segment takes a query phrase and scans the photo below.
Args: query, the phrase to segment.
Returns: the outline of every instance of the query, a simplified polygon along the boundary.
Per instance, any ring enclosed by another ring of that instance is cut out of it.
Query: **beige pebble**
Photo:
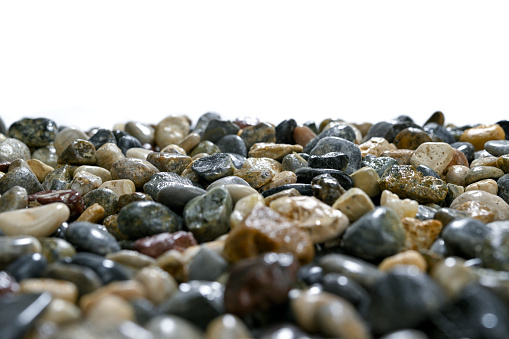
[[[442,230],[443,226],[441,222],[437,220],[433,219],[427,220],[422,221],[414,218],[406,217],[402,219],[403,227],[405,231],[405,249],[409,249],[419,251],[428,250],[439,235]]]
[[[26,209],[17,210],[0,213],[0,230],[6,235],[27,235],[37,237],[43,237],[48,236],[55,232],[62,223],[68,220],[70,213],[68,206],[63,203],[58,202]]]
[[[255,143],[249,150],[248,155],[249,157],[260,158],[264,157],[273,159],[278,161],[282,161],[285,156],[294,152],[298,153],[303,151],[303,147],[300,145],[283,144],[269,143]]]
[[[230,225],[231,229],[235,228],[244,218],[245,216],[249,214],[254,207],[258,205],[260,206],[265,205],[265,201],[262,195],[256,193],[244,197],[240,199],[234,204],[234,208],[230,216]]]
[[[57,298],[54,298],[48,306],[40,316],[39,321],[47,322],[51,322],[57,324],[62,324],[68,322],[75,321],[80,319],[82,315],[80,308],[73,303],[69,302],[69,301]]]
[[[95,203],[84,210],[82,214],[80,215],[76,221],[86,221],[94,223],[99,223],[104,219],[105,215],[105,211],[103,207],[97,203]]]
[[[394,144],[388,142],[385,138],[379,137],[374,137],[359,145],[361,152],[362,158],[369,154],[379,157],[383,152],[388,151],[392,151],[397,149]]]
[[[492,194],[496,195],[498,191],[498,185],[496,181],[492,179],[484,179],[479,181],[478,181],[469,185],[465,188],[465,191],[480,190],[482,190]]]
[[[381,191],[380,189],[379,182],[380,178],[375,169],[371,168],[373,167],[366,166],[354,172],[350,176],[354,183],[354,187],[360,188],[362,190],[370,197],[374,197],[379,195]]]
[[[106,295],[94,303],[86,313],[87,320],[96,327],[105,328],[116,328],[121,324],[128,321],[132,322],[135,321],[135,313],[133,308],[129,302],[119,296],[113,295]]]
[[[100,187],[103,183],[101,177],[93,174],[86,171],[81,171],[75,175],[71,183],[70,188],[75,190],[79,192],[83,197],[87,193],[95,189]]]
[[[110,295],[114,295],[125,300],[129,300],[141,298],[145,298],[147,294],[145,286],[140,282],[133,280],[125,280],[121,281],[115,281],[99,288],[90,293],[81,296],[79,303],[80,308],[85,312],[88,312],[96,303]]]
[[[73,175],[73,177],[83,171],[93,174],[100,177],[103,183],[107,181],[112,180],[111,173],[107,170],[104,168],[98,166],[94,166],[82,165],[84,166],[80,166],[74,170]]]
[[[398,162],[399,165],[410,165],[411,161],[411,159],[415,151],[414,150],[404,149],[397,149],[395,150],[391,150],[385,151],[379,156],[384,157],[390,157],[394,159]]]
[[[125,194],[130,194],[136,192],[136,189],[134,183],[129,179],[119,179],[115,180],[111,180],[104,183],[99,187],[102,188],[106,188],[111,190],[119,197]]]
[[[356,221],[366,213],[374,209],[375,207],[372,201],[368,195],[364,191],[359,188],[354,187],[347,191],[336,200],[332,206],[332,208],[337,209],[344,213],[348,217],[350,222]]]
[[[381,271],[386,272],[393,270],[396,267],[402,265],[413,265],[417,267],[421,272],[427,272],[427,263],[424,257],[418,252],[414,250],[407,250],[385,258],[378,266]]]
[[[180,251],[176,250],[169,250],[160,255],[156,260],[156,265],[171,275],[179,283],[187,281],[188,271],[185,259],[183,255]]]
[[[84,132],[79,129],[75,127],[67,127],[62,130],[56,134],[54,141],[54,145],[57,155],[60,156],[65,149],[70,144],[74,141],[78,139],[88,140],[89,138]]]
[[[478,167],[479,166],[487,166],[498,167],[498,159],[500,158],[493,156],[485,156],[487,157],[483,157],[476,159],[474,159],[470,164],[470,168]]]
[[[241,199],[247,196],[254,194],[259,194],[258,191],[249,186],[245,185],[237,184],[228,184],[230,185],[225,185],[225,187],[229,193],[232,200],[233,205],[234,204]]]
[[[509,220],[509,206],[503,199],[496,195],[480,190],[472,190],[474,191],[469,191],[462,194],[458,197],[451,203],[450,207],[455,209],[464,203],[468,201],[477,201],[482,203],[486,205],[488,209],[495,213],[494,220],[495,221]]]
[[[337,209],[335,209],[324,203],[314,197],[304,196],[296,197],[283,197],[271,202],[269,207],[288,219],[297,222],[297,226],[310,234],[313,243],[319,243],[336,238],[343,233],[350,222],[347,216]]]
[[[424,165],[429,167],[435,171],[440,177],[453,158],[454,154],[454,150],[449,144],[442,142],[427,142],[422,144],[416,149],[414,154],[411,159],[411,163],[414,167],[418,167],[420,165]]]
[[[460,211],[466,212],[471,218],[476,219],[485,223],[489,223],[493,221],[495,217],[495,213],[488,208],[485,204],[478,201],[467,201],[457,206],[456,205],[456,209]]]
[[[96,165],[105,169],[110,170],[114,162],[121,159],[124,159],[125,157],[122,151],[116,144],[112,143],[104,143],[96,152]]]
[[[162,149],[166,146],[170,144],[178,144],[189,134],[190,130],[190,124],[188,118],[184,116],[170,116],[165,118],[158,123],[156,127],[155,134],[155,141],[157,145]]]
[[[151,265],[155,265],[155,259],[151,257],[134,250],[121,250],[116,252],[110,253],[106,255],[106,259],[112,260],[125,266],[131,267],[136,269],[140,269]]]
[[[153,152],[152,150],[141,148],[131,148],[126,151],[126,157],[129,158],[135,158],[143,160],[147,160],[146,159],[148,155],[149,154]]]
[[[446,182],[461,186],[465,186],[465,177],[469,170],[469,167],[460,165],[455,165],[448,167],[446,170]]]
[[[155,131],[153,127],[149,125],[133,121],[130,121],[125,124],[125,131],[129,134],[135,137],[143,144],[153,144],[154,140],[154,133]]]
[[[178,154],[187,155],[187,152],[181,147],[175,144],[172,144],[168,145],[161,150],[162,153],[173,153]]]
[[[294,172],[290,171],[282,171],[274,176],[268,183],[259,188],[260,192],[266,191],[266,190],[288,184],[296,183],[297,181],[297,176]]]
[[[155,266],[148,266],[138,271],[134,279],[139,282],[145,287],[147,299],[148,299],[157,305],[170,298],[174,293],[178,291],[178,284],[174,278],[167,272],[160,268]]]
[[[249,330],[242,320],[238,317],[232,314],[224,314],[212,320],[207,326],[205,334],[203,339],[248,339],[253,338]]]
[[[78,289],[76,285],[68,281],[48,278],[28,278],[30,279],[25,279],[20,282],[20,293],[28,294],[33,293],[42,293],[46,292],[51,294],[55,298],[63,299],[71,303],[75,303],[78,299]]]
[[[277,173],[275,173],[269,168],[243,168],[234,171],[234,175],[239,177],[243,179],[253,188],[257,189],[261,187],[270,182]]]
[[[178,145],[179,146],[187,153],[191,152],[193,148],[197,146],[200,142],[201,140],[201,136],[197,133],[192,132],[187,135]]]
[[[380,201],[380,205],[392,208],[396,212],[400,218],[410,217],[412,218],[416,216],[418,209],[419,203],[416,201],[408,198],[404,199],[400,199],[398,195],[391,192],[387,190],[383,190]]]
[[[42,183],[46,177],[47,173],[48,174],[55,169],[39,160],[35,159],[30,159],[26,161],[31,170],[36,176],[38,180]]]
[[[465,286],[475,281],[476,277],[470,268],[464,266],[465,260],[458,257],[449,257],[434,265],[431,271],[430,275],[438,284],[442,286],[448,295],[453,298],[459,295]]]
[[[301,196],[301,194],[296,189],[292,188],[290,189],[284,190],[264,198],[265,204],[267,206],[269,206],[272,201],[282,197],[288,197],[297,196]]]

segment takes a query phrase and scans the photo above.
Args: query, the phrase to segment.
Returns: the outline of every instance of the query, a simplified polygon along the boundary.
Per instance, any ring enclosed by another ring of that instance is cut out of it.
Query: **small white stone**
[[[442,142],[425,142],[420,145],[415,151],[411,158],[410,162],[414,167],[418,167],[419,165],[423,165],[427,166],[435,171],[439,176],[443,175],[445,169],[446,169],[453,158],[454,154],[454,150],[449,144]]]
[[[354,187],[347,191],[336,200],[332,206],[332,208],[340,210],[342,212],[349,218],[350,222],[354,222],[361,217],[366,213],[374,209],[375,207],[372,201],[368,195],[364,191],[359,188]]]
[[[247,214],[248,215],[255,206],[265,206],[265,201],[262,195],[256,192],[256,193],[246,196],[237,201],[234,205],[234,209],[230,215],[230,225],[231,229],[235,228],[244,218]]]
[[[111,190],[119,197],[125,194],[130,194],[136,192],[135,184],[132,181],[128,179],[119,179],[115,180],[111,180],[104,183],[99,187],[102,188],[106,188]]]
[[[416,216],[418,209],[419,204],[416,200],[406,199],[400,200],[399,196],[387,190],[383,190],[381,198],[380,205],[392,208],[398,215],[401,219],[405,217],[410,217],[412,218]]]

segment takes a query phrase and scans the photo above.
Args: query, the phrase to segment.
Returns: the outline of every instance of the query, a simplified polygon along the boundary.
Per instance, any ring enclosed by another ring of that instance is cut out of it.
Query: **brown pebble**
[[[410,249],[418,251],[426,250],[430,248],[430,247],[439,235],[443,227],[442,223],[440,221],[433,219],[423,221],[413,218],[406,217],[402,219],[402,223],[405,230],[405,249]]]
[[[46,178],[47,173],[48,174],[55,169],[54,168],[36,159],[28,159],[27,163],[32,171],[36,176],[40,183],[43,183],[45,178]]]
[[[413,265],[417,267],[421,272],[427,272],[427,263],[423,256],[418,252],[414,250],[407,250],[385,258],[379,265],[379,271],[387,272],[392,270],[398,266],[403,265]]]
[[[48,292],[55,298],[63,299],[72,303],[76,303],[78,296],[78,289],[76,285],[68,281],[54,279],[48,278],[35,278],[31,279],[25,279],[20,282],[20,293],[30,294],[31,293],[39,293]]]
[[[316,135],[309,127],[305,126],[296,126],[294,130],[293,135],[294,141],[295,139],[296,144],[300,145],[303,147],[305,147],[309,141],[316,137]]]
[[[431,142],[432,140],[430,136],[426,132],[418,128],[411,127],[404,129],[397,134],[393,141],[394,145],[399,149],[407,149],[414,150],[418,148],[422,144],[426,142]]]
[[[484,149],[484,145],[487,141],[494,140],[505,140],[505,133],[503,129],[497,124],[491,124],[489,125],[482,125],[467,129],[462,133],[460,137],[460,141],[465,142],[470,142],[474,147],[475,151],[479,151]]]
[[[495,213],[489,209],[486,205],[478,201],[467,201],[456,207],[457,210],[465,212],[472,218],[487,223],[494,221],[495,217]]]
[[[100,221],[104,219],[105,213],[105,211],[103,207],[97,203],[96,203],[84,210],[84,212],[80,215],[76,221],[88,221],[94,223],[100,223]]]

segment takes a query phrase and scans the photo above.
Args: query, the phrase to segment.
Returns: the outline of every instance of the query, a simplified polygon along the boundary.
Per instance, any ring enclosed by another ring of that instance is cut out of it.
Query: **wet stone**
[[[170,233],[166,232],[139,239],[133,243],[132,248],[137,251],[153,258],[157,258],[164,253],[171,250],[176,250],[183,253],[187,248],[198,244],[192,233],[183,231],[175,231],[177,232]]]
[[[295,153],[291,154],[289,154],[284,157],[282,161],[282,166],[283,170],[287,171],[291,171],[295,172],[298,168],[304,167],[308,167],[308,162],[303,158],[299,155]]]
[[[310,184],[306,184],[296,183],[294,184],[287,184],[272,188],[268,190],[261,192],[262,196],[266,198],[284,191],[295,189],[300,195],[313,196],[312,185]]]
[[[467,201],[456,207],[457,210],[465,212],[469,217],[483,222],[488,223],[493,222],[495,217],[495,213],[489,209],[486,205],[480,202],[476,201]]]
[[[237,176],[228,176],[219,179],[211,183],[207,188],[207,190],[209,190],[215,187],[223,185],[227,186],[228,185],[241,185],[250,186],[248,182],[241,178]]]
[[[409,217],[415,217],[418,211],[419,204],[415,200],[407,199],[401,199],[396,195],[385,189],[382,193],[380,200],[380,205],[392,208],[396,212],[400,218]]]
[[[117,213],[118,207],[118,197],[112,190],[105,188],[98,188],[91,191],[83,196],[83,200],[86,208],[87,208],[97,203],[103,207],[105,212],[105,216],[108,216]]]
[[[238,154],[242,156],[246,157],[248,153],[247,152],[248,150],[244,142],[240,137],[235,134],[230,134],[225,136],[218,140],[216,144],[223,153],[231,153]]]
[[[204,246],[202,246],[198,252],[189,263],[188,279],[191,280],[214,281],[216,279],[223,273],[228,269],[228,264],[226,260],[220,255]]]
[[[278,161],[282,161],[285,156],[294,152],[302,152],[302,146],[298,145],[285,144],[267,143],[255,143],[249,150],[248,156],[255,158],[268,158],[273,159]]]
[[[127,179],[121,179],[117,180],[111,180],[102,184],[99,188],[104,188],[112,190],[118,197],[122,196],[122,195],[134,193],[136,191],[134,183],[131,180]]]
[[[65,165],[54,170],[47,175],[42,185],[44,190],[48,191],[49,190],[61,190],[69,188],[72,180],[72,175],[73,171],[71,166]]]
[[[207,123],[206,127],[203,132],[202,136],[202,140],[208,140],[213,143],[217,142],[225,136],[230,135],[236,135],[240,129],[238,125],[230,121],[226,121],[217,119],[212,119]]]
[[[408,128],[420,128],[420,126],[419,126],[412,121],[393,121],[391,125],[383,137],[389,142],[392,143],[397,135],[403,130],[407,129]]]
[[[117,143],[118,147],[122,152],[125,155],[129,149],[134,148],[142,148],[143,146],[141,142],[136,138],[133,136],[129,135],[125,135],[119,139]]]
[[[388,150],[381,153],[380,156],[384,156],[393,158],[394,159],[401,165],[410,165],[411,163],[411,159],[415,152],[414,150],[402,149],[398,149],[394,150]]]
[[[83,171],[75,175],[71,183],[70,188],[80,193],[82,196],[91,191],[101,186],[103,182],[100,177],[85,171]]]
[[[69,226],[66,231],[66,240],[73,244],[77,249],[101,255],[105,255],[109,253],[115,252],[120,250],[120,247],[115,238],[109,233],[101,228],[96,224],[85,221],[79,221],[68,224]]]
[[[264,206],[266,203],[264,198],[259,194],[252,194],[238,200],[234,205],[234,209],[230,215],[230,227],[233,229],[243,220],[245,216],[249,214],[254,207],[255,206]]]
[[[248,339],[252,338],[249,330],[241,319],[231,314],[226,314],[216,318],[208,324],[204,338],[206,339],[223,338],[239,338]]]
[[[230,227],[229,222],[229,217],[232,211],[232,200],[227,190],[222,187],[217,187],[209,191],[204,195],[199,196],[188,202],[184,208],[183,215],[187,229],[191,232],[199,243],[211,241],[228,232]]]
[[[268,168],[264,169],[256,168],[244,168],[234,172],[235,176],[237,176],[248,182],[250,186],[256,189],[261,187],[271,181],[275,174],[272,170]]]
[[[342,138],[334,137],[325,137],[319,141],[316,145],[309,153],[311,155],[324,155],[331,152],[335,152],[342,153],[346,154],[349,158],[349,162],[346,171],[347,175],[352,173],[361,167],[361,153],[358,147],[354,143]]]
[[[123,207],[119,213],[117,221],[119,230],[129,238],[133,240],[164,232],[175,232],[182,229],[183,225],[182,218],[167,207],[157,202],[143,201],[134,202]]]
[[[148,194],[153,200],[157,200],[157,196],[160,191],[166,187],[171,186],[189,186],[193,185],[192,181],[188,179],[182,177],[175,173],[171,172],[160,172],[154,174],[149,181],[144,184],[143,188],[144,192]]]
[[[405,231],[405,244],[404,248],[419,251],[421,251],[429,249],[433,243],[438,237],[443,227],[442,222],[433,219],[427,220],[419,220],[415,218],[406,217],[401,220]]]
[[[482,203],[487,206],[488,209],[495,213],[494,221],[505,220],[509,220],[509,205],[500,197],[496,195],[491,194],[485,191],[476,190],[472,191],[468,191],[462,194],[455,199],[450,205],[451,208],[456,208],[464,203],[468,201],[477,201]]]
[[[298,270],[300,265],[293,255],[284,253],[280,254],[274,253],[267,253],[251,259],[247,259],[237,262],[233,267],[226,285],[224,295],[224,305],[226,312],[240,316],[244,316],[259,312],[268,312],[286,302],[288,297],[288,293],[296,282]]]
[[[453,143],[457,141],[457,139],[450,129],[435,123],[430,123],[428,124],[423,126],[424,131],[426,131],[430,136],[434,142],[444,142],[449,144]],[[458,137],[462,134],[459,132]]]
[[[478,257],[485,241],[490,233],[490,228],[486,226],[486,224],[478,220],[469,218],[464,218],[462,219],[457,219],[452,221],[446,226],[442,232],[442,236],[448,248],[454,251],[456,255],[463,257],[467,259]]]
[[[184,139],[185,136],[189,134],[190,128],[190,124],[186,116],[169,116],[160,121],[156,126],[154,135],[156,144],[161,149],[170,144],[177,144]]]
[[[13,277],[8,273],[4,271],[0,271],[0,300],[5,299],[7,299],[3,297],[7,297],[14,296],[19,290],[19,284],[14,277]]]
[[[189,134],[178,144],[187,153],[191,152],[192,149],[198,145],[201,139],[200,135],[196,133],[193,132]]]
[[[308,160],[308,166],[312,168],[321,168],[334,169],[338,170],[345,171],[348,165],[349,158],[346,154],[342,153],[335,152],[331,152],[320,156],[314,155],[310,156]]]
[[[509,223],[506,221],[498,221],[487,224],[491,231],[488,235],[483,244],[480,251],[480,257],[482,260],[483,266],[489,268],[500,271],[509,271]]]
[[[29,147],[43,147],[49,145],[55,138],[58,129],[56,123],[50,119],[42,118],[32,119],[28,118],[24,118],[13,123],[9,128],[9,135],[11,138],[15,138],[23,142]]]
[[[374,265],[358,258],[342,254],[328,254],[319,259],[319,266],[323,268],[325,274],[336,273],[343,275],[355,281],[365,288],[368,288],[375,284],[384,274]]]
[[[422,176],[422,174],[409,165],[401,165],[397,166],[393,166],[385,171],[379,182],[381,191],[386,189],[396,194],[401,198],[409,198],[417,201],[423,203],[438,202],[445,199],[448,191],[446,183],[439,179],[428,176]]]
[[[294,131],[297,126],[297,122],[293,119],[286,119],[288,120],[284,120],[277,125],[275,129],[276,131],[276,143],[281,144],[295,144],[295,140],[293,136]]]
[[[390,167],[394,165],[398,165],[398,163],[395,159],[388,157],[376,157],[368,155],[363,159],[362,164],[362,166],[368,166],[374,169],[377,173],[380,178],[386,170]]]
[[[67,146],[76,140],[80,139],[84,140],[88,140],[90,138],[84,132],[76,128],[72,127],[70,128],[65,128],[57,133],[54,140],[54,145],[57,155],[60,156]]]
[[[102,146],[107,143],[110,143],[117,144],[117,141],[112,131],[108,129],[106,129],[100,128],[89,140],[94,146],[97,151],[101,146]]]
[[[153,175],[160,171],[153,165],[147,161],[139,159],[130,158],[126,158],[115,161],[112,166],[110,170],[113,179],[128,179],[132,181],[135,185],[136,189],[140,189],[144,187],[142,186],[149,181]]]
[[[36,193],[43,190],[43,186],[42,186],[37,178],[28,165],[25,161],[21,159],[17,159],[10,164],[8,172],[4,176],[0,178],[0,194],[3,194],[12,188],[16,186],[25,188],[28,194]]]
[[[164,172],[173,172],[180,175],[187,167],[192,161],[191,157],[181,154],[177,154],[157,152],[153,152],[148,155],[146,160],[158,168],[159,171]]]
[[[420,172],[423,176],[430,176],[440,179],[439,175],[434,170],[429,167],[425,165],[418,165],[416,168],[416,170]]]
[[[474,154],[475,150],[473,145],[471,143],[467,142],[456,142],[451,144],[451,148],[452,147],[460,151],[464,154],[470,164],[474,158]]]
[[[45,205],[57,202],[61,202],[65,204],[69,209],[71,214],[71,218],[76,218],[83,212],[85,208],[85,204],[80,193],[78,191],[71,189],[67,189],[65,190],[59,190],[43,191],[32,194],[28,196],[28,200],[31,204],[33,202],[39,205]]]
[[[320,200],[328,205],[332,206],[337,199],[346,192],[344,188],[340,185],[338,181],[329,174],[323,174],[317,176],[313,178],[311,184],[313,192],[313,196]]]
[[[351,303],[355,307],[360,310],[361,309],[365,309],[369,302],[370,298],[367,290],[358,283],[353,279],[341,274],[337,273],[327,273],[323,278],[322,285],[324,291],[338,296],[343,298]]]
[[[221,149],[216,145],[210,141],[208,140],[204,140],[199,143],[189,154],[192,158],[193,157],[199,154],[204,153],[210,155],[217,153],[221,153]]]
[[[157,201],[165,205],[177,213],[182,213],[184,207],[189,201],[198,196],[204,195],[207,191],[198,187],[190,185],[175,184],[175,185],[166,186],[159,191],[157,195]]]
[[[117,142],[124,136],[128,135],[128,133],[123,130],[113,127],[115,128],[112,131],[113,135],[114,135]],[[122,126],[123,129],[126,126]]]
[[[132,121],[128,121],[125,126],[125,131],[139,140],[143,144],[154,144],[154,137],[155,129],[149,125]]]
[[[197,160],[192,164],[192,168],[196,175],[202,180],[208,182],[212,182],[220,178],[233,175],[235,168],[229,155],[225,153],[217,153],[212,155],[201,158]]]
[[[419,128],[410,127],[400,131],[395,137],[393,141],[394,145],[399,149],[409,149],[413,150],[417,149],[417,147],[423,143],[427,142],[431,142],[432,140],[428,133]]]
[[[436,208],[424,205],[420,205],[419,204],[417,213],[415,217],[415,218],[422,221],[427,220],[434,219],[435,215],[438,210]]]
[[[0,236],[0,267],[4,267],[4,266],[9,264],[24,254],[41,252],[41,244],[37,238],[30,236],[10,236]]]
[[[331,176],[338,181],[338,182],[346,191],[354,186],[353,181],[349,175],[344,172],[339,170],[329,169],[316,169],[308,167],[304,167],[299,169],[294,173],[297,175],[297,183],[309,183],[317,176],[327,174]]]
[[[54,168],[50,166],[47,165],[39,160],[35,159],[28,159],[27,163],[32,171],[36,176],[41,183],[44,182],[45,177],[52,171],[54,170]]]
[[[430,123],[435,123],[438,125],[443,126],[445,122],[445,118],[444,114],[440,111],[437,111],[433,113],[424,124],[425,125],[429,124]]]
[[[83,165],[94,165],[96,162],[96,150],[92,143],[86,140],[80,139],[73,141],[63,150],[58,159],[58,164]]]
[[[267,123],[262,122],[254,126],[250,126],[243,129],[240,136],[245,143],[248,150],[256,143],[276,143],[276,132],[275,127]]]
[[[193,132],[201,135],[203,133],[207,126],[210,121],[215,120],[221,120],[221,116],[217,113],[213,112],[208,112],[200,116],[193,130]]]
[[[292,184],[297,182],[297,177],[295,173],[291,171],[282,171],[274,176],[268,183],[259,188],[259,191],[262,192],[269,189],[283,185],[288,184]]]
[[[455,165],[448,167],[446,175],[446,181],[449,183],[461,186],[465,186],[465,178],[467,174],[470,169],[468,167],[460,165]]]
[[[126,158],[125,157],[120,148],[114,143],[106,143],[96,150],[96,166],[102,167],[109,171],[115,161]]]
[[[375,207],[372,201],[366,193],[360,189],[355,187],[350,189],[340,196],[332,205],[332,209],[337,209],[344,213],[348,218],[350,222],[356,221],[366,213],[374,209]]]
[[[75,220],[78,221],[86,221],[94,223],[98,223],[102,221],[103,220],[105,215],[105,211],[103,207],[96,203],[84,210],[84,212]]]
[[[379,137],[374,137],[359,145],[361,152],[362,158],[369,154],[377,157],[381,155],[383,152],[391,150],[396,150],[396,145],[389,143],[386,139]]]
[[[336,137],[344,139],[354,143],[356,137],[353,128],[347,125],[342,124],[338,124],[328,129],[323,131],[315,137],[315,138],[308,142],[304,148],[304,152],[311,154],[312,149],[318,144],[320,140],[329,137]]]
[[[7,272],[15,278],[19,282],[25,279],[36,278],[41,277],[48,263],[45,257],[39,253],[29,253],[21,256],[7,266],[5,270]]]
[[[38,237],[41,245],[41,252],[47,260],[50,263],[72,257],[76,252],[75,247],[67,241],[63,239],[55,237]]]
[[[87,252],[78,252],[71,258],[65,260],[65,264],[72,264],[86,267],[92,269],[99,277],[104,285],[105,285],[113,281],[126,280],[130,278],[128,271],[120,264],[96,254]]]
[[[415,151],[411,159],[411,164],[415,167],[422,165],[428,166],[430,168],[435,171],[438,175],[442,175],[444,171],[449,165],[454,155],[454,150],[449,144],[441,142],[428,142],[420,145]]]
[[[465,130],[460,137],[460,141],[465,142],[470,142],[474,147],[476,151],[483,150],[485,142],[492,140],[505,140],[505,133],[503,129],[499,125],[495,124],[491,124],[489,125],[481,125]]]
[[[293,138],[295,139],[295,143],[300,145],[304,147],[308,144],[307,143],[316,137],[316,134],[314,130],[307,126],[296,126],[293,133]]]
[[[370,260],[378,260],[397,253],[404,248],[405,238],[405,234],[403,226],[398,216],[392,209],[384,207],[376,207],[375,209],[365,214],[347,228],[343,237],[343,247],[349,252],[363,259]],[[379,239],[384,239],[383,243]]]
[[[135,158],[143,160],[146,160],[147,156],[152,152],[154,152],[152,150],[141,148],[131,148],[128,150],[127,151],[125,156],[128,158]]]
[[[26,189],[22,187],[18,186],[14,186],[1,195],[0,200],[0,213],[10,211],[27,208],[28,203],[28,197]]]
[[[381,192],[379,185],[379,181],[380,177],[372,167],[363,167],[351,174],[350,176],[354,183],[354,187],[359,188],[365,192],[368,196],[372,198],[379,195]]]
[[[504,175],[504,172],[500,169],[495,167],[489,166],[477,166],[470,169],[467,173],[465,177],[465,185],[469,185],[475,182],[485,179],[492,179],[496,180]]]

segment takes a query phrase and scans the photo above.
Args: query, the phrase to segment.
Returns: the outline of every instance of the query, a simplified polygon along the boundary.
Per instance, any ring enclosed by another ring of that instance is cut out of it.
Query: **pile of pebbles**
[[[299,124],[292,118],[275,125],[252,118],[224,120],[216,113],[205,113],[193,124],[187,116],[169,116],[154,125],[132,121],[106,129],[85,130],[60,126],[48,118],[22,119],[7,127],[0,121],[0,338],[271,338],[421,339],[426,338],[507,338],[509,331],[509,144],[509,121],[471,126],[445,125],[445,115],[436,111],[421,127],[406,115],[385,122],[355,124],[335,119]]]

